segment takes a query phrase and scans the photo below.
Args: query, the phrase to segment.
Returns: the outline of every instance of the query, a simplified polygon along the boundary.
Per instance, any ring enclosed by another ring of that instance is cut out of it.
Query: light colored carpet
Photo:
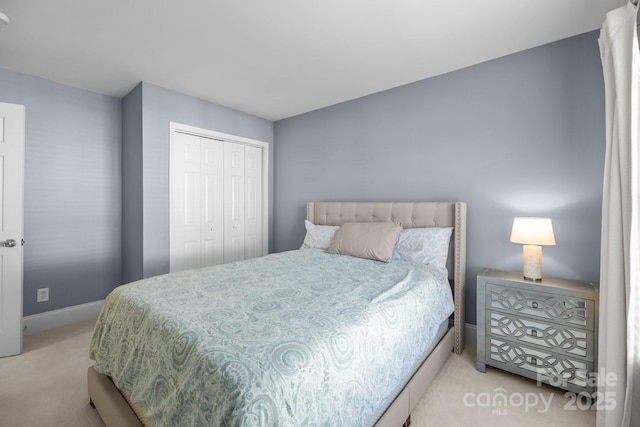
[[[577,426],[586,427],[595,425],[595,412],[580,409],[586,402],[575,402],[564,396],[565,392],[548,386],[537,387],[535,382],[489,367],[484,375],[475,371],[475,348],[468,346],[462,356],[452,354],[412,416],[412,427],[487,426]],[[25,337],[23,355],[0,359],[0,425],[4,427],[40,426],[65,427],[104,427],[96,411],[90,407],[86,387],[86,370],[93,363],[88,357],[88,348],[95,320],[91,320]],[[507,406],[500,406],[500,397],[506,397]]]
[[[547,385],[537,386],[536,381],[528,379],[488,366],[486,373],[481,373],[476,370],[476,347],[466,347],[462,355],[451,355],[412,414],[412,427],[431,427],[482,426],[501,427],[558,426],[569,427],[573,426],[588,427],[596,425],[596,413],[589,408],[590,402],[573,398],[571,393]]]
[[[90,320],[24,337],[23,354],[0,359],[0,425],[4,427],[56,426],[79,427],[104,426],[96,411],[90,407],[86,383],[87,368],[93,364],[87,355],[95,320]]]

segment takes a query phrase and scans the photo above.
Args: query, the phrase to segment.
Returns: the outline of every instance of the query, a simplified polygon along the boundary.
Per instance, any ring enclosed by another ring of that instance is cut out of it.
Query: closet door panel
[[[224,263],[224,146],[224,142],[200,137],[201,143],[201,176],[202,190],[201,194],[202,206],[202,222],[201,226],[202,248],[202,267]]]
[[[244,199],[245,195],[244,186],[245,146],[241,144],[226,142],[224,146],[224,229],[224,262],[232,262],[245,259],[244,242],[244,213],[245,207]]]
[[[200,210],[200,145],[199,138],[183,134],[176,134],[172,148],[172,224],[172,243],[171,271],[181,271],[186,269],[198,267],[200,263],[200,247],[201,243],[200,230],[201,215]]]
[[[201,267],[200,266],[200,242],[193,240],[191,241],[184,241],[182,250],[183,254],[183,264],[181,270],[187,270]]]
[[[262,209],[262,149],[252,146],[245,146],[245,254],[246,258],[254,258],[262,255],[262,218],[263,214]]]

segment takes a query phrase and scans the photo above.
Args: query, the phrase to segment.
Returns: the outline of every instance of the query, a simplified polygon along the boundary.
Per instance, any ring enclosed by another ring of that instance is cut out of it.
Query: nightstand
[[[577,393],[585,392],[591,395],[596,389],[598,315],[599,287],[597,283],[544,277],[539,281],[525,280],[521,274],[488,269],[483,269],[477,278],[477,370],[483,373],[488,365],[543,382]]]

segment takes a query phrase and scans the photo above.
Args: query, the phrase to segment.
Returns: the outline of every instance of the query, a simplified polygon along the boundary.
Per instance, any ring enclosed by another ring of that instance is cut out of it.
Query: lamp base
[[[525,279],[533,281],[542,281],[542,276],[541,272],[542,266],[542,247],[537,245],[523,245],[523,275]]]

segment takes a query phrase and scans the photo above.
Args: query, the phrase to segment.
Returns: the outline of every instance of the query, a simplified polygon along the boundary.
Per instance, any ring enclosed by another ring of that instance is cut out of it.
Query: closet
[[[200,133],[196,134],[173,129],[170,140],[171,151],[170,158],[170,271],[173,272],[225,263],[266,255],[265,190],[262,185],[267,182],[263,175],[263,146]]]

